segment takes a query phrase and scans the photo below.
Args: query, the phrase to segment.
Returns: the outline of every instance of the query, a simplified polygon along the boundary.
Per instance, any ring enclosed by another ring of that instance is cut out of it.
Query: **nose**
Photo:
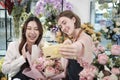
[[[64,26],[63,25],[61,29],[64,33],[66,30]]]
[[[33,28],[30,32],[34,34],[35,32],[35,30]]]

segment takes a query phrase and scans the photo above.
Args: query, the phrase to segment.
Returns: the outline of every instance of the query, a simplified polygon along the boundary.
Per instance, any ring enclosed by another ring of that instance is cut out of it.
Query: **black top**
[[[79,75],[78,74],[83,70],[83,66],[82,68],[79,63],[75,60],[71,59],[69,59],[67,70],[67,76],[65,80],[79,80]]]

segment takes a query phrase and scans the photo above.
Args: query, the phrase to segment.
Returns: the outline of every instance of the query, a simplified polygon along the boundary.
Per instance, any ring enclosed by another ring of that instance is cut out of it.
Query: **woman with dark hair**
[[[35,80],[31,78],[27,76],[26,76],[22,73],[24,69],[30,67],[30,65],[27,59],[27,54],[26,56],[27,51],[31,56],[32,52],[32,46],[35,45],[39,45],[40,42],[42,38],[43,33],[43,29],[40,21],[37,17],[32,17],[34,16],[30,17],[25,21],[25,22],[23,26],[22,33],[22,37],[21,41],[14,41],[9,44],[8,47],[4,60],[4,62],[2,66],[2,71],[4,74],[8,74],[9,78],[10,76],[12,80],[15,80],[13,79],[17,78],[21,80]]]
[[[58,15],[57,19],[58,25],[60,29],[60,31],[68,37],[68,39],[66,39],[63,43],[64,45],[60,47],[59,52],[59,53],[63,55],[64,58],[68,59],[68,64],[66,72],[67,70],[67,75],[65,80],[79,80],[79,74],[82,70],[84,67],[84,66],[88,65],[92,62],[93,58],[93,52],[92,54],[93,50],[92,49],[93,45],[92,38],[84,32],[84,31],[81,27],[81,23],[80,19],[76,14],[69,10],[67,10],[62,12]]]

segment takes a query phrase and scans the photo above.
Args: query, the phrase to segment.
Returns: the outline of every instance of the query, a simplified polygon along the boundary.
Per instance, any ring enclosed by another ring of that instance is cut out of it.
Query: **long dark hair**
[[[62,12],[57,16],[57,21],[60,19],[58,18],[65,17],[72,19],[74,16],[76,20],[75,24],[75,28],[80,28],[81,24],[81,21],[79,17],[74,13],[70,10],[66,10]]]
[[[23,53],[21,51],[26,41],[26,37],[25,33],[26,35],[27,24],[31,21],[35,21],[38,27],[39,33],[40,33],[38,38],[35,43],[37,46],[41,40],[43,34],[43,30],[42,25],[40,21],[37,17],[33,16],[31,17],[29,17],[25,22],[22,29],[22,37],[21,42],[19,46],[19,51],[21,55]]]

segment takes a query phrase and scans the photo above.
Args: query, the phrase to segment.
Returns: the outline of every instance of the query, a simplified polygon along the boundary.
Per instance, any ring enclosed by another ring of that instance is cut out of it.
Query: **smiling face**
[[[75,24],[74,26],[75,22],[75,18],[73,17],[72,19],[65,17],[60,17],[58,21],[58,25],[62,32],[63,32],[69,36],[72,36],[75,30]]]
[[[38,27],[35,21],[30,21],[27,25],[26,32],[25,36],[26,34],[26,39],[27,43],[29,43],[34,44],[38,38],[40,33],[39,32]]]

